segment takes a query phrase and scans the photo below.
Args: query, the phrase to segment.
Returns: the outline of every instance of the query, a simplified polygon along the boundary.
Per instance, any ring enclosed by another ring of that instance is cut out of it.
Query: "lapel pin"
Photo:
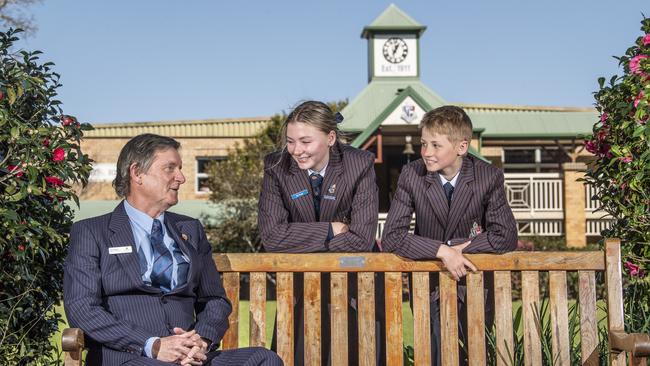
[[[188,240],[188,236],[184,233],[182,233],[181,236],[182,240],[186,241]]]
[[[333,194],[335,193],[336,188],[336,184],[333,184],[329,187],[328,192],[328,193]]]

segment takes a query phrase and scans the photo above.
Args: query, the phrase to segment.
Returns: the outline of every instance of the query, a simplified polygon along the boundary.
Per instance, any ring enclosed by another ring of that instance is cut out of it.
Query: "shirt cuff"
[[[143,351],[144,355],[150,358],[154,358],[152,354],[152,350],[153,344],[156,340],[160,339],[160,337],[151,337],[146,341],[145,346]]]

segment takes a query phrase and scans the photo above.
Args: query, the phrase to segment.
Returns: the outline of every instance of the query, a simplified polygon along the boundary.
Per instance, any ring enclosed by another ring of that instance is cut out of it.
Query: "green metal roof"
[[[591,133],[594,123],[598,121],[598,114],[596,110],[591,108],[526,107],[520,106],[492,106],[461,104],[470,117],[475,128],[485,128],[482,138],[551,138],[574,137]]]
[[[420,24],[400,9],[395,4],[390,4],[372,23],[364,28],[361,35],[362,38],[369,38],[372,33],[381,32],[400,32],[415,31],[419,37],[426,29],[426,27]]]
[[[353,132],[359,132],[364,131],[374,123],[376,125],[372,132],[376,129],[383,120],[379,115],[391,113],[407,96],[411,96],[423,109],[428,110],[447,104],[447,102],[416,78],[401,78],[403,79],[374,80],[367,85],[341,112],[345,118],[340,127],[342,131]]]

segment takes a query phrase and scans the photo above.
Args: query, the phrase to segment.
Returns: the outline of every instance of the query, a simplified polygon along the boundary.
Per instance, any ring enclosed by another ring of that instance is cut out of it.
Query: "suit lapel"
[[[195,260],[197,260],[196,255],[196,248],[187,243],[189,242],[187,235],[183,233],[180,222],[176,221],[176,219],[173,215],[165,214],[165,221],[166,227],[170,236],[176,243],[184,254],[190,259],[187,282],[182,286],[174,288],[171,292],[176,292],[182,289],[191,282],[193,275],[193,265]],[[184,234],[187,239],[182,239]]]
[[[124,204],[122,201],[114,211],[109,222],[109,228],[112,232],[110,239],[110,247],[115,247],[132,246],[132,253],[116,255],[128,276],[131,280],[144,290],[152,291],[151,287],[145,286],[141,275],[137,248],[134,241],[133,233],[128,216],[124,208]],[[153,289],[154,293],[160,291]]]
[[[296,162],[289,155],[288,157],[290,166],[286,184],[290,195],[297,194],[307,189],[308,194],[295,198],[291,197],[300,216],[303,220],[303,222],[312,222],[316,221],[315,210],[313,203],[313,195],[307,174],[298,167]]]
[[[426,196],[430,203],[436,217],[443,227],[447,227],[448,215],[448,206],[446,196],[442,187],[438,172],[425,172],[425,180],[428,186],[426,192]]]
[[[334,219],[334,214],[340,202],[340,200],[336,197],[341,197],[344,189],[344,182],[340,176],[344,170],[341,152],[338,143],[337,143],[331,151],[329,160],[321,190],[320,217],[320,221],[329,222]],[[322,196],[334,197],[334,199],[326,199]]]
[[[456,229],[469,203],[473,197],[473,192],[471,184],[474,180],[474,171],[472,161],[466,157],[464,157],[459,177],[452,197],[451,206],[449,212],[449,216],[445,231],[445,240],[449,240]],[[465,234],[469,236],[469,232]]]

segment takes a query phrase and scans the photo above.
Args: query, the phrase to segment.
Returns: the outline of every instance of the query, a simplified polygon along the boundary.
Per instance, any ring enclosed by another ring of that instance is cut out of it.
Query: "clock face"
[[[389,62],[394,64],[398,64],[405,60],[408,54],[408,47],[404,39],[397,37],[392,37],[387,39],[383,46],[383,55],[385,59]]]

